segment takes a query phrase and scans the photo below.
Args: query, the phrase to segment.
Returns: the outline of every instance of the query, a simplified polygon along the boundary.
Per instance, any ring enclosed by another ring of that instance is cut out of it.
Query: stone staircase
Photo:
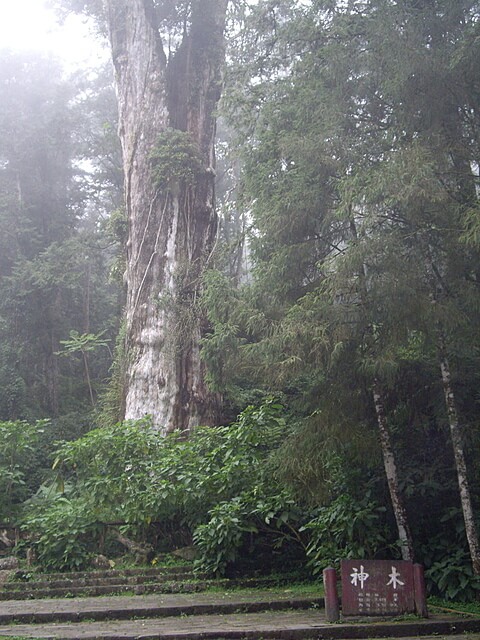
[[[480,632],[480,617],[437,613],[428,620],[406,617],[400,620],[348,620],[335,624],[327,623],[324,616],[323,599],[319,594],[302,596],[287,586],[265,588],[265,581],[243,581],[243,585],[262,584],[263,588],[237,590],[239,581],[215,581],[194,577],[189,566],[179,567],[97,571],[44,575],[20,573],[0,589],[0,636],[35,638],[98,640],[105,638],[116,640],[156,639],[187,640],[240,638],[290,640],[305,640],[317,638],[358,638],[447,636]],[[215,590],[206,591],[214,583]]]
[[[190,564],[169,567],[96,570],[64,573],[39,574],[17,571],[11,575],[14,576],[0,588],[0,601],[45,598],[66,598],[90,596],[119,595],[142,595],[156,593],[172,594],[204,591],[209,588],[251,588],[268,587],[272,585],[272,580],[268,578],[255,578],[239,580],[219,579],[212,580],[199,573],[194,574]]]
[[[95,596],[119,594],[139,595],[158,592],[169,593],[202,590],[208,587],[211,582],[201,576],[194,577],[191,566],[179,566],[173,567],[128,569],[118,570],[114,569],[64,573],[39,574],[17,571],[11,580],[5,583],[0,591],[0,600],[9,600],[39,598],[57,598],[81,596]]]

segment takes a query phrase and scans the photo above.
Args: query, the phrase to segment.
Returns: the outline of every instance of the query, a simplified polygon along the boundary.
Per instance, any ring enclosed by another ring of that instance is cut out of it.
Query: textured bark
[[[217,412],[217,398],[207,390],[199,345],[203,329],[203,321],[196,305],[202,271],[210,254],[216,234],[217,222],[214,204],[214,157],[215,111],[221,90],[221,68],[224,56],[224,31],[227,0],[197,0],[193,2],[190,23],[176,52],[167,60],[158,28],[156,11],[152,0],[106,0],[106,5],[119,105],[119,130],[123,152],[126,204],[129,226],[127,249],[126,358],[126,419],[135,419],[151,414],[156,428],[166,432],[175,429],[188,430],[196,424],[215,422]],[[170,187],[156,185],[152,177],[151,152],[161,132],[168,128],[188,132],[198,148],[204,166],[195,183],[188,185],[182,180]]]
[[[373,387],[373,395],[380,437],[381,446],[384,464],[391,500],[396,521],[402,556],[403,560],[413,561],[414,557],[412,537],[408,523],[407,516],[399,486],[398,476],[393,449],[391,443],[390,435],[385,413],[383,398],[381,390],[378,381],[375,381]]]
[[[478,535],[472,504],[465,457],[461,427],[459,422],[449,365],[445,351],[445,340],[443,335],[440,331],[439,346],[440,366],[453,448],[459,488],[461,504],[464,518],[466,534],[469,547],[473,570],[476,575],[480,575],[480,551]]]

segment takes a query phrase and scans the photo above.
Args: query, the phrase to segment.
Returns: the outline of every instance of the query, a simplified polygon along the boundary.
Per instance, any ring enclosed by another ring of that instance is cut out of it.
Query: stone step
[[[189,564],[181,565],[149,567],[140,567],[120,569],[99,569],[82,571],[47,573],[26,572],[17,571],[16,574],[24,573],[24,575],[29,576],[32,581],[38,578],[44,580],[49,580],[66,579],[73,580],[93,577],[94,578],[107,578],[121,575],[126,577],[143,575],[148,576],[193,573],[193,565]]]
[[[217,581],[180,580],[141,584],[134,585],[130,584],[105,585],[89,586],[72,586],[61,588],[35,588],[29,589],[28,586],[22,590],[10,590],[5,588],[0,591],[0,601],[40,599],[45,598],[70,598],[78,596],[99,596],[119,594],[123,594],[140,595],[154,593],[191,593],[205,590],[212,586],[217,586]]]
[[[103,576],[99,577],[91,576],[71,578],[65,577],[61,579],[45,579],[14,581],[10,581],[4,585],[10,590],[61,588],[92,586],[125,585],[131,585],[151,583],[158,583],[175,580],[191,580],[196,577],[190,572],[184,572],[182,573],[171,574],[163,573],[128,575],[118,574],[110,576]]]
[[[214,580],[190,580],[170,581],[135,585],[127,584],[113,585],[58,588],[12,590],[6,589],[0,590],[0,601],[41,599],[52,598],[97,597],[112,595],[128,595],[165,594],[198,593],[214,587],[227,589],[234,588],[270,588],[273,582],[266,580],[242,580],[216,579]]]
[[[136,597],[115,597],[56,599],[51,599],[32,601],[11,601],[0,604],[0,624],[67,622],[113,620],[123,620],[135,618],[159,618],[190,615],[227,614],[238,612],[252,612],[268,610],[275,611],[289,609],[305,609],[314,606],[323,608],[323,598],[314,596],[297,596],[288,591],[271,590],[252,593],[239,593],[234,591],[221,593],[200,593],[193,595],[185,594]]]
[[[43,579],[23,581],[7,582],[0,589],[0,601],[15,600],[27,600],[39,598],[70,598],[80,596],[100,596],[120,594],[140,595],[154,593],[191,593],[204,591],[213,586],[224,589],[241,587],[250,588],[268,588],[278,582],[270,578],[224,579],[207,579],[201,574],[194,575],[190,572],[170,571],[166,573],[162,570],[154,569],[141,573],[137,571],[130,573],[109,571],[107,576],[105,572],[80,572],[64,574],[37,574],[36,579],[41,575]],[[57,579],[64,575],[67,579]]]
[[[14,575],[14,579],[4,583],[0,588],[0,600],[40,598],[49,597],[71,597],[77,595],[99,595],[130,592],[135,593],[142,593],[160,590],[165,583],[167,592],[179,589],[178,582],[191,582],[205,577],[201,575],[194,576],[192,566],[177,566],[175,567],[159,567],[116,570],[117,569],[59,573],[30,573],[17,571]]]
[[[0,626],[0,635],[65,640],[223,640],[258,639],[295,640],[332,639],[402,638],[406,639],[434,637],[438,640],[443,637],[458,640],[467,632],[479,634],[480,628],[480,618],[436,618],[428,620],[388,621],[372,621],[356,624],[349,622],[330,624],[325,621],[322,610],[310,609],[294,611],[269,611],[257,613],[239,613],[224,615],[197,615],[155,619],[102,621],[95,622]],[[476,635],[474,640],[479,640],[480,636]]]

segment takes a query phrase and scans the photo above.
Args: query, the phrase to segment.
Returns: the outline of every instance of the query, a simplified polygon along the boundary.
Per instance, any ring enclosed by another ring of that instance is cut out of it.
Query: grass
[[[433,609],[437,608],[453,612],[463,613],[467,614],[480,616],[480,602],[459,602],[442,599],[438,597],[432,596],[428,598],[428,606]]]
[[[247,587],[243,586],[238,587],[232,586],[225,589],[225,585],[212,585],[205,590],[206,593],[232,593],[244,595],[247,594],[254,594],[260,591],[270,593],[287,593],[293,596],[323,596],[324,592],[323,588],[323,584],[311,582],[297,582],[295,583],[273,584],[270,586]]]

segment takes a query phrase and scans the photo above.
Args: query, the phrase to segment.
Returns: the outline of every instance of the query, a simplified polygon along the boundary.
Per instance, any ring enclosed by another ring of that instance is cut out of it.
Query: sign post
[[[339,602],[337,587],[337,574],[334,568],[329,567],[323,570],[323,576],[325,599],[325,617],[328,622],[338,622],[340,617]]]
[[[428,612],[426,598],[426,592],[423,565],[417,563],[413,565],[414,584],[415,604],[416,613],[420,616],[427,618],[428,616]]]
[[[407,561],[385,560],[341,560],[342,612],[344,616],[355,615],[399,615],[407,613],[416,613],[424,617],[428,617],[422,567]]]

